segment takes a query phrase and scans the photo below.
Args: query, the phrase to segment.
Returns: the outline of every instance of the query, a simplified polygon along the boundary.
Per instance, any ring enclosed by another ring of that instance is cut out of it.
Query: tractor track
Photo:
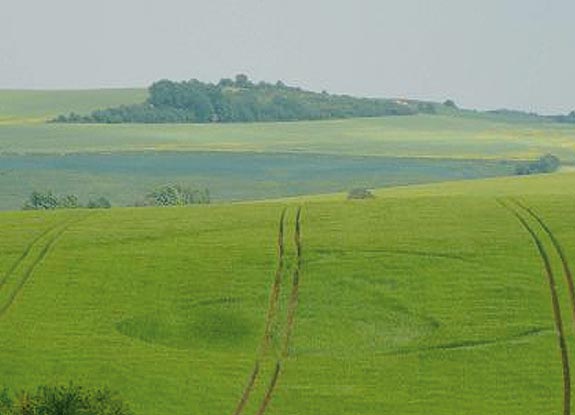
[[[18,268],[25,260],[35,245],[39,241],[54,230],[65,223],[67,221],[63,221],[47,229],[37,236],[27,245],[22,253],[18,258],[6,272],[0,280],[0,290],[8,280]]]
[[[260,360],[264,358],[271,346],[271,335],[279,303],[282,283],[285,271],[285,251],[284,236],[286,208],[281,213],[279,225],[277,243],[278,259],[274,280],[271,290],[264,333],[255,364],[235,410],[232,415],[239,415],[243,413],[258,380],[260,376]],[[297,209],[295,230],[296,264],[293,276],[292,288],[290,296],[286,321],[284,329],[284,340],[281,354],[286,357],[288,349],[294,322],[295,311],[297,307],[302,258],[301,229],[301,207]],[[269,384],[256,413],[258,415],[264,415],[272,399],[281,372],[282,364],[278,358]]]
[[[541,240],[537,234],[521,214],[498,198],[499,203],[516,217],[524,229],[527,231],[536,247],[540,257],[543,263],[549,287],[556,333],[560,352],[563,378],[563,415],[570,415],[571,399],[571,380],[569,358],[560,306],[559,298],[556,287],[556,281],[551,264],[550,258]]]
[[[88,214],[77,220],[69,220],[63,223],[61,223],[51,228],[35,239],[27,248],[24,255],[17,261],[16,266],[13,266],[13,271],[3,280],[4,284],[6,281],[13,273],[29,254],[35,243],[39,241],[42,237],[47,235],[55,229],[60,228],[46,243],[38,256],[26,270],[13,291],[11,292],[6,301],[0,308],[0,317],[2,317],[10,308],[26,284],[30,279],[38,266],[47,256],[50,250],[66,230],[68,230],[70,226],[86,219],[90,215]]]
[[[293,330],[295,315],[299,298],[299,286],[302,264],[302,253],[301,230],[301,206],[297,211],[296,215],[295,234],[294,239],[296,250],[296,265],[293,273],[292,288],[289,301],[284,340],[282,351],[282,357],[287,357],[289,353],[289,346]]]
[[[260,367],[259,361],[256,361],[248,382],[243,392],[240,400],[233,414],[238,415],[242,413],[248,401],[250,396],[253,391],[259,373]]]
[[[277,249],[278,253],[278,259],[275,277],[270,296],[270,302],[269,304],[264,335],[262,342],[262,347],[261,354],[265,354],[271,342],[271,333],[275,318],[278,306],[281,286],[284,274],[284,258],[285,254],[284,235],[284,226],[286,211],[285,207],[281,213],[278,231]]]
[[[257,415],[263,415],[266,411],[268,407],[275,389],[281,370],[281,362],[277,361],[274,372],[271,379],[270,383],[267,389],[263,399],[257,412]]]
[[[575,285],[572,272],[571,271],[567,257],[559,241],[549,227],[537,213],[531,208],[525,205],[521,202],[515,199],[511,200],[518,206],[526,212],[534,219],[535,219],[550,239],[560,259],[562,266],[565,279],[568,289],[571,306],[571,310],[573,322],[573,329],[575,333]]]

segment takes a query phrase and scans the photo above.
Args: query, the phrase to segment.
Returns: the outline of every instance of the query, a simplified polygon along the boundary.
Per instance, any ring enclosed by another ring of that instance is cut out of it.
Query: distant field
[[[27,124],[12,124],[0,125],[0,153],[56,153],[134,151],[153,150],[160,151],[305,152],[348,155],[371,155],[395,157],[476,158],[534,158],[546,152],[552,152],[569,161],[575,161],[575,127],[557,124],[522,124],[495,122],[491,120],[445,116],[425,116],[421,116],[284,123],[236,124],[216,125],[81,125]]]
[[[0,90],[0,124],[5,123],[34,122],[40,122],[64,113],[74,112],[83,113],[106,107],[142,102],[147,94],[145,89],[105,89],[103,90],[38,91],[30,90]]]
[[[575,194],[575,174],[564,173],[537,177],[494,179],[380,190],[374,200],[349,202],[341,195],[256,203],[167,209],[115,209],[93,213],[78,211],[0,213],[0,275],[8,275],[0,295],[0,377],[7,386],[24,388],[47,382],[75,381],[91,385],[109,385],[127,398],[138,414],[232,414],[248,379],[264,327],[276,258],[277,225],[281,209],[288,207],[287,240],[289,264],[293,257],[294,208],[303,204],[303,270],[293,340],[267,414],[400,414],[427,415],[464,414],[552,414],[561,412],[561,370],[547,285],[535,247],[515,218],[494,200],[513,194],[537,210],[548,223],[570,257],[575,260]],[[274,358],[262,360],[261,372],[247,413],[254,413],[274,368]],[[565,286],[554,256],[570,349],[575,351]],[[282,290],[289,290],[288,277]]]
[[[431,116],[427,115],[308,122],[208,125],[59,125],[38,123],[39,119],[52,117],[58,113],[73,111],[84,112],[95,108],[141,101],[145,98],[146,90],[105,90],[99,91],[44,92],[0,91],[0,153],[69,153],[73,152],[164,151],[296,152],[397,157],[476,158],[516,159],[533,158],[547,152],[552,152],[569,162],[575,162],[575,126],[550,123],[532,122],[469,112]]]
[[[147,153],[131,153],[46,155],[0,156],[0,209],[19,209],[34,190],[51,190],[59,194],[75,194],[84,202],[104,195],[115,205],[131,205],[142,200],[147,193],[161,185],[177,183],[200,189],[207,188],[215,202],[238,200],[274,198],[307,194],[347,191],[355,187],[365,187],[370,188],[498,176],[513,174],[514,163],[480,160],[473,161],[461,160],[408,159],[310,154],[249,153],[219,152],[214,153],[194,152],[151,152]]]

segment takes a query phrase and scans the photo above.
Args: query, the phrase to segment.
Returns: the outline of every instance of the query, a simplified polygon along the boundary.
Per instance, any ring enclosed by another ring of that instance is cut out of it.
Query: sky
[[[147,86],[158,79],[215,81],[243,72],[256,81],[282,80],[288,84],[312,90],[372,97],[400,97],[441,101],[450,98],[462,107],[482,109],[510,108],[545,113],[565,113],[575,109],[575,0],[203,0],[0,0],[0,88],[21,89],[67,89]]]

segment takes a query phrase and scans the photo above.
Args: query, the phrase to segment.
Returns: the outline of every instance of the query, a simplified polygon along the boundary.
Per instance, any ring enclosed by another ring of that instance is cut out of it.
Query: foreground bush
[[[92,390],[71,384],[64,386],[42,386],[32,393],[25,391],[11,395],[6,389],[0,392],[0,415],[132,415],[133,413],[125,402],[116,394],[106,389],[96,389]]]

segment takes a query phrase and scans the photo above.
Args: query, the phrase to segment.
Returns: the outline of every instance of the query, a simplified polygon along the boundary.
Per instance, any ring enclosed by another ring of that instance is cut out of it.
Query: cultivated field
[[[164,209],[115,209],[108,211],[13,212],[0,214],[3,286],[0,290],[0,376],[8,386],[29,387],[42,383],[74,380],[91,385],[108,385],[120,391],[140,414],[177,413],[232,414],[254,378],[254,387],[245,412],[255,414],[275,378],[268,414],[444,414],[448,413],[491,414],[560,413],[562,402],[562,370],[547,279],[535,244],[517,219],[495,199],[514,197],[534,209],[548,225],[566,253],[575,260],[573,173],[543,176],[484,180],[381,190],[374,200],[349,202],[341,195],[250,204]],[[277,267],[278,225],[282,209],[286,209],[284,271],[275,314],[278,322],[270,325],[269,347],[261,349]],[[561,265],[545,232],[521,209],[552,257],[569,349],[574,351],[572,318]],[[294,230],[297,207],[302,207],[302,262],[295,310],[291,295],[297,263]],[[290,310],[294,310],[293,334],[286,353],[282,352]]]
[[[536,158],[550,151],[567,163],[575,162],[575,127],[500,116],[493,116],[467,111],[437,115],[283,123],[193,125],[144,125],[140,124],[100,125],[49,124],[46,120],[59,114],[74,111],[83,114],[94,109],[144,101],[146,90],[131,90],[67,91],[0,91],[0,191],[3,195],[0,209],[18,209],[33,190],[52,190],[60,194],[75,193],[83,199],[105,196],[116,206],[133,204],[156,186],[175,182],[194,187],[209,188],[215,201],[252,200],[348,190],[353,187],[380,187],[446,180],[512,175],[517,160]]]

